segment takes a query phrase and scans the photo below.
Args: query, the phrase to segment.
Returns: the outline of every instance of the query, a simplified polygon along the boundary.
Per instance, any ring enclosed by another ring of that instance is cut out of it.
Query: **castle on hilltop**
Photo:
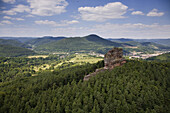
[[[94,76],[99,73],[102,72],[104,72],[106,70],[111,70],[115,68],[113,67],[124,65],[122,64],[126,63],[126,61],[123,57],[123,49],[121,48],[114,48],[110,50],[105,54],[104,59],[104,68],[100,69],[96,69],[96,70],[95,72],[85,76],[84,79],[84,81],[89,80],[90,77]]]

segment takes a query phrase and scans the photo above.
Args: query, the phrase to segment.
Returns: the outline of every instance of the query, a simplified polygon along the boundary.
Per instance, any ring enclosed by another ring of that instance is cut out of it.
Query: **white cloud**
[[[66,12],[66,10],[65,9],[68,4],[69,3],[64,0],[27,0],[27,2],[28,2],[30,6],[28,6],[20,4],[9,10],[5,10],[1,12],[4,13],[8,15],[16,15],[18,13],[28,12],[28,13],[41,16],[51,16],[56,14],[60,14],[64,12]],[[11,1],[9,0],[4,0],[7,1]]]
[[[4,20],[0,22],[2,24],[13,24],[13,23],[7,20]]]
[[[13,18],[16,20],[20,21],[24,21],[24,19],[22,18]]]
[[[34,37],[43,36],[47,36],[46,34],[42,34],[46,31],[35,29],[37,28],[32,27],[28,27],[24,26],[26,27],[20,26],[14,26],[10,27],[4,27],[4,28],[0,30],[0,34],[2,34],[0,36],[5,36],[18,37],[16,36],[21,37]],[[50,34],[48,34],[49,37]],[[3,27],[2,25],[1,27]]]
[[[11,9],[12,10],[3,11],[1,12],[6,14],[9,15],[16,15],[17,13]]]
[[[67,37],[73,36],[71,37],[79,36],[83,36],[91,34],[96,34],[104,38],[147,38],[169,38],[170,36],[170,25],[166,25],[154,24],[147,24],[139,23],[131,24],[133,23],[121,24],[117,24],[105,23],[107,24],[90,25],[86,27],[67,26],[59,27],[53,28],[55,27],[48,27],[48,29],[44,29],[43,27],[40,27],[40,29],[35,28],[30,26],[29,27],[21,26],[4,27],[4,29],[2,25],[3,30],[2,28],[0,31],[0,35],[3,36],[24,36],[28,37],[28,36],[32,37],[39,36],[45,36],[49,35],[58,36],[69,36]]]
[[[103,24],[94,26],[94,28],[90,29],[95,32],[99,32],[98,33],[111,38],[115,37],[120,38],[120,37],[131,38],[166,38],[170,37],[170,25],[162,25],[155,23],[156,24],[151,24],[151,25],[139,23],[133,24],[129,23],[125,24],[116,24],[106,23],[108,24]]]
[[[83,36],[91,34],[97,34],[104,38],[140,38],[169,38],[170,36],[170,25],[164,25],[156,24],[158,23],[147,25],[149,24],[137,23],[133,24],[129,23],[125,24],[115,24],[108,23],[104,24],[99,24],[94,26],[82,27],[73,27],[61,28],[57,28],[53,29],[52,33],[50,33],[56,35],[79,36]]]
[[[2,17],[5,19],[15,20],[22,21],[25,19],[21,18],[14,18],[7,16]]]
[[[88,7],[82,7],[78,8],[78,10],[81,14],[81,18],[84,20],[89,21],[104,21],[109,19],[124,18],[126,17],[122,16],[127,12],[128,7],[120,2],[112,2],[114,3],[109,3],[104,6]]]
[[[12,4],[16,2],[15,0],[1,0],[6,3],[11,3]]]
[[[7,19],[12,19],[12,18],[8,16],[5,16],[2,18]]]
[[[141,11],[134,11],[130,14],[135,15],[143,15],[145,14]]]
[[[56,26],[54,27],[59,26],[67,26],[67,25],[79,23],[77,20],[68,21],[66,20],[59,22],[61,23],[54,22],[56,21],[42,20],[38,20],[40,21],[35,21],[36,24],[43,25],[47,25]]]
[[[68,4],[69,3],[64,0],[27,0],[28,3],[30,3],[30,8],[32,9],[31,13],[36,15],[43,16],[51,16],[57,14],[59,14],[67,11],[65,9]]]
[[[71,17],[75,19],[80,19],[80,15],[72,15],[69,17]]]
[[[36,24],[40,24],[41,26],[41,24],[48,25],[54,25],[58,24],[54,21],[45,20],[41,20],[39,21],[35,21]]]
[[[30,11],[29,7],[21,4],[18,5],[13,8],[9,10],[2,11],[2,13],[4,13],[8,15],[16,15],[17,13],[30,12]]]
[[[73,21],[66,21],[67,24],[75,24],[80,22],[76,20],[71,20]]]
[[[29,14],[25,16],[23,17],[35,17],[33,15]]]
[[[156,9],[154,9],[150,11],[147,15],[148,16],[163,16],[164,14],[164,12],[158,12],[158,10]]]

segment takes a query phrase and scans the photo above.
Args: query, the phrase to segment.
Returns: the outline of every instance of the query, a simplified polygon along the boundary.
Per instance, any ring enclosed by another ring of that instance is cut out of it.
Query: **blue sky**
[[[28,37],[54,36],[66,36],[70,37],[81,36],[85,36],[91,34],[96,34],[104,38],[166,38],[170,38],[170,0],[0,0],[0,36]]]

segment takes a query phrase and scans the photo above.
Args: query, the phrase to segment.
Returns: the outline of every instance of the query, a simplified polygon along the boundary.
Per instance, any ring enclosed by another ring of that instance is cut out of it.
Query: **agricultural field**
[[[31,56],[28,56],[28,58],[46,58],[50,56],[47,55],[35,55]]]
[[[60,60],[60,62],[56,61],[57,62],[53,62],[50,64],[46,64],[35,66],[34,65],[34,70],[37,72],[41,70],[55,69],[59,67],[59,68],[63,67],[67,66],[66,67],[81,65],[88,63],[93,64],[93,63],[97,63],[99,61],[103,60],[103,58],[93,56],[86,54],[76,54],[74,57],[69,60]],[[33,57],[36,58],[40,58],[38,57]],[[45,54],[44,57],[46,58]]]
[[[103,58],[100,58],[92,56],[85,54],[77,54],[76,57],[72,58],[69,62],[73,62],[76,63],[74,62],[78,63],[82,62],[91,63],[95,63],[101,60],[103,60]]]

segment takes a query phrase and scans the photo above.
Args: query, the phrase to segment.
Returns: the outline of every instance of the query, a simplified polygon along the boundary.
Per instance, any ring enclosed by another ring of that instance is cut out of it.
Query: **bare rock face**
[[[96,71],[85,76],[83,80],[86,81],[90,79],[90,77],[94,76],[99,73],[103,72],[107,69],[96,69]]]
[[[112,49],[105,54],[104,61],[105,67],[102,69],[96,69],[96,71],[90,74],[85,76],[84,78],[84,82],[85,81],[89,80],[90,77],[94,76],[99,73],[104,72],[106,70],[110,70],[117,66],[120,66],[124,64],[125,62],[126,64],[126,61],[123,57],[123,49],[121,48],[114,48]]]
[[[123,49],[121,48],[114,48],[109,51],[108,52],[107,54],[106,52],[104,59],[105,67],[103,68],[108,69],[112,69],[117,66],[121,66],[122,64],[126,63],[125,59],[123,57]]]

